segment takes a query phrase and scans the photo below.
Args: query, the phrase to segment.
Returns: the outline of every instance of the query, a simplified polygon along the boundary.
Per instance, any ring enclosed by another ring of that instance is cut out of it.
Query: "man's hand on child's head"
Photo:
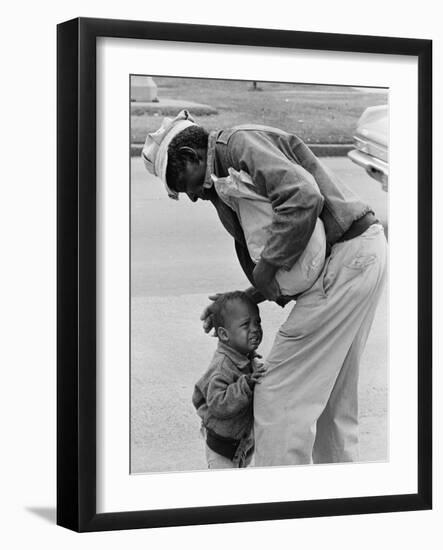
[[[215,313],[214,303],[218,300],[217,299],[227,293],[217,293],[207,297],[213,302],[209,304],[205,307],[199,319],[203,321],[203,328],[206,334],[208,333],[214,328],[212,315]],[[212,336],[216,337],[217,335],[214,329]]]
[[[203,311],[199,319],[203,321],[203,328],[205,333],[209,333],[214,327],[213,326],[212,314],[214,313],[214,303],[209,303]],[[208,298],[214,302],[223,294],[221,293],[216,293],[218,294],[210,295]],[[215,332],[211,336],[216,336]]]

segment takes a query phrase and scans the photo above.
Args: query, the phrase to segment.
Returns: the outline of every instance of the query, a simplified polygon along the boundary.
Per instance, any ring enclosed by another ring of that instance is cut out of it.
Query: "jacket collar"
[[[251,359],[247,356],[241,353],[229,346],[220,341],[218,343],[217,352],[228,357],[241,371],[247,367],[251,364]]]
[[[217,131],[211,131],[209,134],[207,151],[206,168],[205,176],[204,181],[204,187],[208,189],[212,188],[213,184],[213,181],[211,177],[214,173],[215,149],[216,142],[217,136],[219,132]]]

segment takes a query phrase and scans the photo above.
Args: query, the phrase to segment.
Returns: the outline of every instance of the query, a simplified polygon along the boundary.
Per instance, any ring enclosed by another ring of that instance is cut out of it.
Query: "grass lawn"
[[[157,129],[163,116],[174,116],[178,110],[173,108],[162,108],[162,100],[172,99],[189,101],[211,105],[218,113],[207,115],[204,108],[196,111],[196,121],[209,130],[247,123],[263,124],[294,132],[308,143],[350,143],[359,117],[367,106],[385,104],[388,100],[387,90],[369,91],[347,87],[280,83],[257,83],[262,91],[250,91],[252,83],[248,81],[237,81],[158,77],[154,77],[158,90],[159,103],[154,105],[160,110],[156,115],[144,113],[133,114],[131,118],[131,135],[133,143],[143,143],[147,133]]]

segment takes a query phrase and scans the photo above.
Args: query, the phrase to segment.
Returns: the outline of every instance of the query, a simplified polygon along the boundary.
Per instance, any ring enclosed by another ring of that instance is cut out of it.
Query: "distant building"
[[[131,101],[140,102],[158,102],[158,95],[157,86],[154,81],[153,77],[143,76],[132,76],[131,81]]]

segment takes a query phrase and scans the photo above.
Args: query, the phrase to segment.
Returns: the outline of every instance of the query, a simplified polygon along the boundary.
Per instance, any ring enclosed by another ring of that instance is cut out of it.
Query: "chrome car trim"
[[[383,161],[387,162],[388,158],[388,154],[386,146],[380,145],[374,142],[364,140],[357,136],[354,136],[354,141],[356,149],[371,156],[381,159]]]
[[[376,158],[372,157],[357,150],[353,150],[348,153],[348,157],[354,162],[360,166],[364,168],[369,172],[377,171],[382,173],[384,176],[388,176],[388,164]]]

